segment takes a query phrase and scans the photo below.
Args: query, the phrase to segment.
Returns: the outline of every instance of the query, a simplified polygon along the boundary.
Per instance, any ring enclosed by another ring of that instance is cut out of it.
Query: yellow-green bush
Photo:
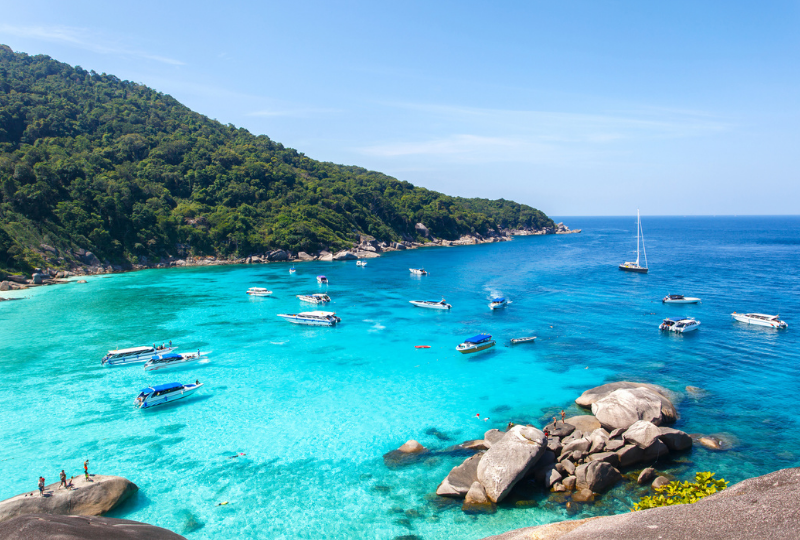
[[[632,511],[636,511],[665,506],[694,503],[702,498],[727,488],[728,482],[723,479],[715,480],[713,478],[715,473],[709,472],[697,472],[695,482],[682,482],[674,481],[656,489],[656,495],[642,497],[639,503],[634,504]]]

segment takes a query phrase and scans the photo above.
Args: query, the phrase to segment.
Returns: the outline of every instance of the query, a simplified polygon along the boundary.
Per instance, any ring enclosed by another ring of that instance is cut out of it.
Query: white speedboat
[[[638,209],[637,211],[637,257],[635,262],[626,262],[623,264],[619,265],[619,269],[625,271],[639,273],[648,273],[648,268],[646,256],[646,252],[644,249],[644,245],[643,234],[641,226],[641,222]],[[644,267],[640,265],[640,238],[641,240],[641,249],[644,255],[645,263]]]
[[[662,303],[685,304],[698,304],[701,300],[700,298],[692,297],[686,297],[682,295],[677,295],[669,294],[662,299]]]
[[[102,360],[101,365],[111,366],[146,362],[151,359],[154,355],[166,354],[174,350],[170,341],[170,346],[164,346],[156,347],[155,345],[151,347],[148,346],[123,349],[111,350],[108,353]]]
[[[144,364],[144,371],[154,371],[182,365],[191,362],[207,358],[208,352],[198,352],[178,353],[170,353],[154,356]]]
[[[780,329],[788,328],[788,324],[785,322],[779,319],[779,315],[771,315],[756,313],[752,313],[742,314],[735,312],[731,315],[737,321],[749,324],[764,326]]]
[[[203,385],[202,383],[186,384],[174,382],[149,387],[142,389],[139,395],[134,402],[135,407],[142,409],[147,409],[182,399],[191,395]]]
[[[440,301],[418,301],[416,300],[408,302],[417,307],[433,309],[442,310],[447,310],[451,309],[451,305],[445,302],[444,298]]]
[[[429,273],[423,268],[411,268],[409,269],[412,275],[426,275]]]
[[[694,318],[666,318],[659,327],[660,330],[673,331],[671,332],[684,333],[694,331],[700,326],[700,322],[695,320]]]
[[[297,298],[304,302],[316,304],[331,302],[331,299],[329,295],[321,293],[314,293],[316,294],[304,295],[297,295]]]
[[[467,339],[456,347],[457,351],[463,354],[475,353],[495,346],[496,342],[493,340],[491,335],[483,333]]]
[[[328,280],[326,276],[322,275],[318,275],[316,279],[319,284],[328,284]]]
[[[273,292],[265,288],[257,287],[250,287],[245,293],[252,296],[269,296]]]
[[[365,261],[360,261],[360,260],[356,262],[356,265],[361,267],[365,267],[367,264],[367,262]]]
[[[340,318],[336,316],[334,312],[316,311],[311,311],[309,312],[303,312],[296,314],[278,314],[278,316],[290,322],[295,324],[315,326],[333,326],[342,321]]]
[[[501,309],[506,307],[508,303],[506,299],[502,297],[498,297],[493,299],[488,305],[489,308],[493,310],[497,309]]]
[[[530,337],[514,338],[510,340],[512,344],[517,344],[535,341],[536,337],[537,336],[534,336]]]

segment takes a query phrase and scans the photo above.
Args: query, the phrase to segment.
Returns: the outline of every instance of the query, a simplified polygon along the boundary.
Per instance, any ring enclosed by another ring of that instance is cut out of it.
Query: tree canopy
[[[422,221],[437,238],[453,239],[468,233],[482,233],[501,227],[553,227],[553,221],[537,209],[510,201],[450,197],[364,168],[316,161],[265,136],[214,121],[185,107],[175,99],[143,85],[61,63],[43,55],[31,56],[0,45],[0,267],[25,270],[44,263],[42,244],[66,252],[82,248],[118,264],[183,252],[196,255],[241,256],[277,248],[310,252],[351,246],[357,234],[367,234],[388,242],[416,236],[414,225]]]

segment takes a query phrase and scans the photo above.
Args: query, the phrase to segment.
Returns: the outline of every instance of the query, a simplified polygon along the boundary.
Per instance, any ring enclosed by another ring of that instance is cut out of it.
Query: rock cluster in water
[[[39,540],[46,539],[69,540],[185,540],[184,537],[163,528],[131,520],[97,517],[36,514],[30,514],[11,519],[0,524],[0,538],[7,540]]]
[[[686,451],[692,447],[693,439],[688,433],[666,426],[679,419],[669,391],[658,386],[624,381],[605,385],[585,391],[576,401],[578,405],[591,409],[594,414],[576,416],[544,426],[541,430],[529,425],[514,425],[504,432],[494,429],[487,431],[482,440],[464,442],[459,448],[476,452],[450,471],[435,490],[438,496],[465,499],[462,508],[465,512],[494,512],[496,504],[508,496],[516,484],[524,480],[554,492],[569,492],[574,502],[589,502],[624,479],[621,470],[637,465],[652,465],[670,454]],[[655,469],[648,467],[635,479],[641,484],[669,482],[665,477],[657,477]],[[401,448],[384,456],[390,466],[409,462]]]

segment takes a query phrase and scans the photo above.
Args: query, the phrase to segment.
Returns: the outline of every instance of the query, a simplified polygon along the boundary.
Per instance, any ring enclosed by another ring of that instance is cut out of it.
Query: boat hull
[[[696,304],[700,302],[700,298],[686,298],[682,300],[662,300],[662,303],[679,304]]]
[[[289,322],[293,324],[311,326],[323,326],[332,327],[339,321],[327,320],[308,319],[304,318],[289,317],[278,315],[280,317]]]
[[[648,273],[648,268],[638,267],[627,266],[623,265],[619,265],[619,269],[623,271],[637,273]]]
[[[451,309],[451,305],[449,304],[432,303],[428,303],[417,301],[408,301],[416,307],[431,309],[440,310],[447,310]]]
[[[469,354],[479,352],[490,348],[496,345],[496,341],[491,341],[489,342],[480,344],[470,347],[466,347],[462,348],[461,345],[457,346],[456,349],[459,352],[463,354]]]
[[[174,350],[176,347],[168,348],[162,349],[157,349],[144,353],[122,357],[110,359],[102,362],[102,365],[107,366],[115,366],[139,363],[144,363],[150,360],[155,355],[161,355],[166,354]]]
[[[488,304],[488,307],[492,310],[503,309],[507,307],[507,303],[502,303],[498,304],[492,303]]]

